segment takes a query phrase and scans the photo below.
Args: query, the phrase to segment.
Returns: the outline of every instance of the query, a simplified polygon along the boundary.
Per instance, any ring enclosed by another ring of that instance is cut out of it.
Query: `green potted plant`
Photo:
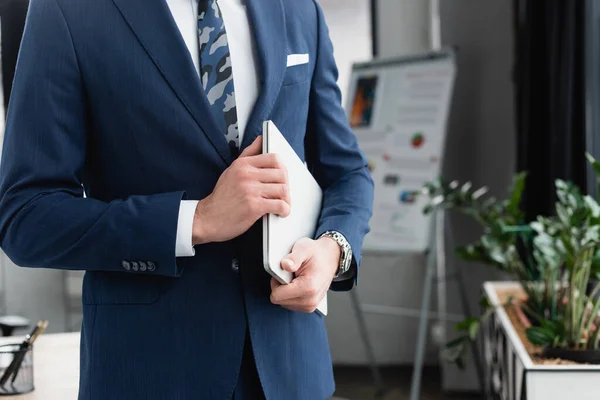
[[[543,356],[558,357],[579,362],[600,363],[598,311],[600,307],[600,284],[590,282],[597,282],[599,260],[598,245],[600,241],[600,206],[595,199],[588,195],[583,195],[575,185],[561,180],[556,181],[556,215],[548,217],[541,216],[531,223],[525,223],[520,206],[526,178],[525,173],[518,173],[515,178],[507,199],[501,200],[486,196],[487,190],[483,188],[476,189],[469,183],[460,185],[456,182],[446,183],[440,180],[426,184],[423,191],[431,200],[423,212],[428,213],[441,209],[459,212],[471,217],[482,226],[482,234],[476,242],[457,248],[457,255],[464,260],[493,265],[518,282],[527,296],[525,301],[513,304],[521,309],[533,325],[527,329],[527,337],[531,343],[543,348]],[[445,357],[462,365],[469,340],[475,340],[482,324],[494,311],[486,296],[481,303],[485,310],[479,318],[470,317],[455,326],[461,335],[446,345]],[[588,156],[596,171],[600,174],[600,164]]]

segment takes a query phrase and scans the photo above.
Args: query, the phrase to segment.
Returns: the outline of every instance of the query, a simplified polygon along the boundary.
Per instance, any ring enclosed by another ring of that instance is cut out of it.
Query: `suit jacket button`
[[[151,272],[155,271],[156,267],[155,263],[151,261],[148,261],[147,264],[147,270]]]
[[[145,272],[147,269],[147,264],[144,262],[140,261],[139,263],[140,267],[139,269],[141,272]]]
[[[135,262],[135,261],[131,263],[132,265],[132,269],[133,271],[137,271],[139,270],[139,266],[138,262]]]
[[[122,266],[125,270],[129,271],[131,268],[131,264],[127,261],[122,261]]]
[[[232,259],[232,263],[231,267],[233,272],[238,273],[239,273],[239,260],[237,258],[233,258],[235,259]]]

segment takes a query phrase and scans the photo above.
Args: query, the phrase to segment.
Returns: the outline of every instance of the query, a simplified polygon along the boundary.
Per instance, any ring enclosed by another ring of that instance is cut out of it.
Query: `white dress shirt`
[[[226,28],[231,57],[238,121],[239,141],[241,144],[247,123],[259,93],[259,82],[253,33],[251,29],[244,0],[218,0],[218,4],[221,10]],[[199,74],[200,57],[199,56],[197,20],[198,0],[166,0],[172,14]],[[177,229],[176,252],[177,257],[193,256],[195,254],[192,244],[192,230],[195,212],[198,201],[187,201],[183,200],[180,206]]]

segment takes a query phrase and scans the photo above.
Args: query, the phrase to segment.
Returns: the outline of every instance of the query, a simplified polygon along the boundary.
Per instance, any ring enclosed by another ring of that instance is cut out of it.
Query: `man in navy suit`
[[[328,290],[350,290],[356,282],[363,236],[367,233],[373,198],[373,182],[341,106],[333,51],[320,5],[314,0],[31,0],[10,103],[0,174],[0,245],[18,266],[84,271],[80,399],[227,399],[312,400],[329,398],[334,389],[330,355],[323,317],[313,311]],[[286,173],[277,157],[261,154],[261,122],[272,119],[301,159],[305,160],[325,193],[316,236],[299,241],[281,265],[297,276],[290,285],[279,285],[263,271],[261,217],[269,212],[286,216],[290,209]]]

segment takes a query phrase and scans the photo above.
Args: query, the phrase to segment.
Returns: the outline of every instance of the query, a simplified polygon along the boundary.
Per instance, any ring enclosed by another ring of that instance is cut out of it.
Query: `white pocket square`
[[[291,67],[299,65],[306,64],[309,62],[309,55],[308,53],[306,54],[291,54],[287,56],[287,67]]]

